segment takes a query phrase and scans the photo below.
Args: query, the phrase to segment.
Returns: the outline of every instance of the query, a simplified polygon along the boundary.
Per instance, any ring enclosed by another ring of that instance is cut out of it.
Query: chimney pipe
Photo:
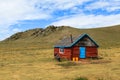
[[[71,43],[73,43],[73,41],[72,34],[70,34]]]

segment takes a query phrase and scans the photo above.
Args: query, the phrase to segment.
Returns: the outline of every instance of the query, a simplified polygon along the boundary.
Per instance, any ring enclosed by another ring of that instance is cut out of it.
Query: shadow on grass
[[[107,60],[101,60],[103,61],[97,60],[99,61],[95,60],[97,61],[93,60],[95,61],[91,61],[91,64],[104,64],[111,63],[111,61]]]
[[[64,61],[66,62],[61,62],[56,65],[61,66],[63,66],[61,67],[68,68],[73,66],[77,66],[78,64],[74,62],[68,61]]]
[[[92,60],[98,60],[105,59],[101,56],[97,56],[99,57],[90,57],[87,59]]]

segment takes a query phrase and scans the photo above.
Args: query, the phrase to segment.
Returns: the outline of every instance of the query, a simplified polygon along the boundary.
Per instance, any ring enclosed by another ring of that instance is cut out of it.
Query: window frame
[[[64,53],[64,48],[59,48],[59,53],[65,54]]]

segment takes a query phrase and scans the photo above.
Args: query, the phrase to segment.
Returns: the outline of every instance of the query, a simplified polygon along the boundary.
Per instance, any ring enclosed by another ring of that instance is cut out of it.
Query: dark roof
[[[74,37],[72,37],[73,42],[71,44],[71,38],[70,37],[66,37],[61,40],[57,43],[56,43],[54,47],[62,47],[60,48],[64,47],[62,48],[67,47],[72,47],[74,45],[85,36],[89,36],[87,37],[98,47],[99,47],[97,43],[87,34],[81,34],[81,35]]]

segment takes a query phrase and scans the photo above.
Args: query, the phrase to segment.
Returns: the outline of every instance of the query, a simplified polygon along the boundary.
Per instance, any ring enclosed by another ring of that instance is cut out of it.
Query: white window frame
[[[59,53],[64,54],[64,48],[59,48]]]

